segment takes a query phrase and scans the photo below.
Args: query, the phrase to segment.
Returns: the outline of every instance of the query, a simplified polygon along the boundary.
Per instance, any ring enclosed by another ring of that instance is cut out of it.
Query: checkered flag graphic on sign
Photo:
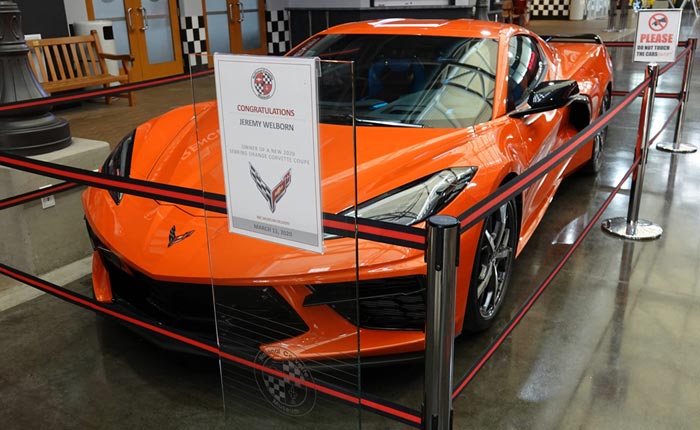
[[[260,94],[266,94],[269,90],[269,86],[273,84],[273,78],[266,73],[260,72],[258,78],[257,76],[254,85],[256,90]]]

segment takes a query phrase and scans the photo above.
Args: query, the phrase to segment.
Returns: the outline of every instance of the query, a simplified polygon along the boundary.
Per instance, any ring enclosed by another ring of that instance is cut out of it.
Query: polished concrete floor
[[[561,272],[505,342],[454,403],[454,429],[700,429],[700,236],[697,232],[700,219],[700,154],[673,155],[651,150],[640,215],[664,227],[664,235],[657,241],[631,242],[609,236],[596,226]],[[281,413],[256,397],[255,379],[235,365],[164,351],[110,321],[99,318],[90,312],[44,295],[22,303],[0,307],[0,429],[107,429],[136,428],[188,429],[233,428],[404,429],[409,426],[317,395],[303,417]],[[595,178],[575,174],[565,181],[539,229],[517,261],[507,301],[495,327],[482,334],[457,338],[454,377],[460,379],[540,282],[547,276],[575,238],[619,181],[632,162],[639,112],[639,101],[616,117],[610,129],[602,173]],[[193,99],[187,83],[138,92],[138,105],[130,109],[122,99],[111,106],[88,102],[59,112],[70,120],[74,135],[106,140],[113,144],[137,123]],[[338,370],[314,374],[319,381],[325,378],[364,395],[419,411],[423,388],[421,363],[385,367]],[[695,72],[682,140],[700,145],[700,74]],[[616,89],[625,90],[641,81],[643,66],[631,64],[630,50],[615,49]],[[543,33],[597,31],[606,26],[601,20],[589,22],[532,22],[532,28]],[[625,185],[602,218],[626,215],[629,185]],[[671,100],[657,100],[652,131],[657,131],[674,106]],[[687,10],[683,20],[683,36],[699,36],[700,24]],[[676,91],[680,72],[674,69],[661,79],[659,91]],[[213,97],[210,80],[194,81],[196,100]],[[66,287],[88,295],[90,277],[79,274]],[[607,39],[629,37],[629,32],[602,34]],[[660,140],[672,139],[671,132],[662,132]]]

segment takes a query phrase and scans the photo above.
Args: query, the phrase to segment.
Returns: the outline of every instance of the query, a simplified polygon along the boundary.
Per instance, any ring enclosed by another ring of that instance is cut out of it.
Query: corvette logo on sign
[[[250,169],[250,173],[259,191],[268,202],[272,213],[274,213],[278,202],[279,202],[286,192],[291,182],[291,169],[289,169],[278,184],[272,189],[265,183],[253,165],[249,163]]]
[[[269,99],[274,94],[275,86],[275,80],[273,75],[267,68],[258,68],[253,73],[251,79],[251,84],[253,92],[256,96],[262,99]]]

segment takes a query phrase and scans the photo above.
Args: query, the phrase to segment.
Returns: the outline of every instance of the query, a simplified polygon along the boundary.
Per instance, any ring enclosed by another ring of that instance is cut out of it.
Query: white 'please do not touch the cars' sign
[[[311,58],[293,58],[216,54],[214,58],[218,110],[229,224],[229,231],[236,233],[316,252],[323,253],[323,232],[320,193],[317,75],[318,60]]]
[[[648,10],[640,10],[638,13],[637,30],[635,38],[634,54],[634,62],[651,62],[660,63],[673,62],[675,59],[676,48],[680,31],[681,9],[650,9]]]

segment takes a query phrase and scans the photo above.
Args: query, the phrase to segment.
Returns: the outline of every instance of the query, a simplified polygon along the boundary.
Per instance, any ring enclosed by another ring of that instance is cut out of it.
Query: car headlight
[[[135,132],[134,130],[123,138],[112,151],[106,160],[102,167],[102,172],[111,175],[122,177],[128,177],[130,172],[131,159]],[[123,192],[112,190],[108,190],[117,205],[120,203],[123,196]]]
[[[455,198],[466,186],[470,182],[477,170],[477,167],[456,167],[444,170],[433,175],[419,180],[375,198],[358,206],[357,211],[358,218],[366,218],[404,225],[411,225],[424,220],[441,210]],[[349,217],[354,215],[354,209],[350,208],[341,214]]]

